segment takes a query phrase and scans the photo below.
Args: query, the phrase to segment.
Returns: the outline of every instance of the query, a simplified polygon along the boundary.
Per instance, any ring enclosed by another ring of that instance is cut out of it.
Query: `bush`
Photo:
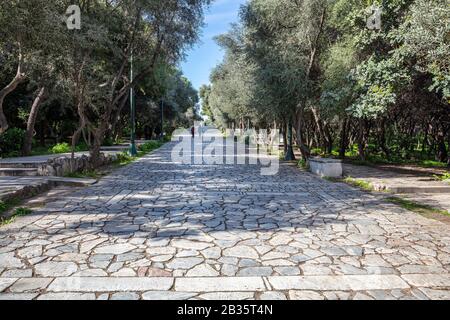
[[[61,143],[57,144],[51,148],[48,150],[54,154],[67,153],[71,152],[71,146],[67,143],[63,142],[65,143]]]
[[[22,148],[25,135],[25,131],[21,129],[17,128],[11,128],[4,133],[0,135],[0,156],[5,157],[9,156],[10,157],[19,156]]]
[[[128,152],[122,152],[117,155],[117,162],[122,164],[127,163],[128,163],[134,160],[134,157],[130,156]]]
[[[162,143],[159,141],[150,141],[143,144],[138,147],[139,151],[144,152],[142,153],[147,153],[152,151],[160,147],[161,147]]]
[[[76,144],[75,151],[78,152],[89,151],[89,146],[84,142],[82,142],[77,145]],[[70,148],[71,150],[71,147]]]
[[[2,212],[6,211],[7,207],[6,203],[4,203],[4,202],[0,200],[0,213],[4,213]]]
[[[106,137],[108,138],[105,138],[102,145],[105,146],[113,146],[114,144],[114,140],[110,137]]]

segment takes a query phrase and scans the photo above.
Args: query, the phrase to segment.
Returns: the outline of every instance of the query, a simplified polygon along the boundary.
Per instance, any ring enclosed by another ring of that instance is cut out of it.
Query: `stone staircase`
[[[18,162],[9,161],[5,162],[0,162],[0,176],[38,176],[38,168],[46,163],[46,161],[22,161]]]

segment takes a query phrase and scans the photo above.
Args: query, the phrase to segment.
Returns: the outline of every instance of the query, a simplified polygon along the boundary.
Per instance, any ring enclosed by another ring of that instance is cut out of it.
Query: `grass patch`
[[[298,167],[306,170],[307,168],[308,170],[308,162],[304,159],[302,159],[298,161],[297,165]]]
[[[141,155],[144,155],[161,147],[166,142],[160,141],[149,141],[143,144],[138,147],[139,152],[144,153]]]
[[[372,185],[369,182],[362,180],[355,179],[351,177],[347,177],[342,180],[342,181],[346,183],[355,187],[357,187],[366,191],[374,191],[374,189]]]
[[[327,177],[323,177],[325,180],[336,183],[345,183],[347,184],[370,192],[375,191],[374,187],[368,182],[367,181],[355,179],[351,177],[339,178]]]
[[[450,173],[448,172],[447,172],[442,175],[433,175],[434,178],[438,181],[450,182]]]
[[[391,203],[401,206],[403,208],[413,212],[417,213],[426,217],[429,217],[437,214],[441,215],[450,216],[450,214],[448,211],[439,209],[412,201],[396,197],[390,197],[386,199],[386,200]]]
[[[15,198],[14,198],[4,201],[0,201],[0,214],[4,213],[17,206],[20,204],[20,200]]]
[[[2,201],[0,201],[0,214],[6,211],[7,209],[7,205]]]
[[[28,208],[20,207],[15,209],[12,215],[6,218],[2,217],[0,217],[0,226],[3,226],[8,224],[12,222],[18,217],[27,215],[33,212],[32,211],[32,210]],[[19,199],[14,198],[4,201],[0,201],[0,215],[5,213],[9,211],[18,206],[21,202]]]
[[[328,177],[324,176],[326,177],[323,177],[323,179],[334,183],[339,183],[343,182],[343,179],[342,178]]]
[[[21,207],[15,209],[13,215],[7,218],[0,218],[0,226],[4,226],[9,224],[13,222],[19,217],[28,215],[32,213],[32,210],[28,208]]]

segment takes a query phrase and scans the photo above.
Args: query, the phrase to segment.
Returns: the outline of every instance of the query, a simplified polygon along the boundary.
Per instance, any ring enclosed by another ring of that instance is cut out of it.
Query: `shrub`
[[[0,135],[0,156],[19,156],[22,148],[25,135],[25,131],[21,129],[17,128],[11,128],[4,133]]]
[[[114,144],[114,140],[110,137],[106,137],[108,138],[105,138],[102,145],[105,146],[113,146]]]
[[[76,152],[87,151],[89,150],[89,146],[84,142],[82,142],[78,144],[75,148],[75,150]]]
[[[64,142],[65,143],[61,143],[57,144],[51,148],[50,147],[50,151],[54,154],[67,153],[71,152],[71,148],[69,144]]]
[[[144,144],[140,145],[138,149],[140,149],[138,150],[144,153],[147,153],[152,151],[160,147],[163,144],[159,141],[149,141]]]
[[[7,204],[0,200],[0,213],[4,212],[4,210],[5,212],[7,208]]]
[[[128,152],[123,152],[117,155],[117,162],[120,164],[127,164],[133,161],[135,158],[129,155]]]
[[[450,183],[450,173],[448,172],[445,173],[441,175],[434,175],[434,178],[439,181],[447,181],[445,182],[449,181]]]

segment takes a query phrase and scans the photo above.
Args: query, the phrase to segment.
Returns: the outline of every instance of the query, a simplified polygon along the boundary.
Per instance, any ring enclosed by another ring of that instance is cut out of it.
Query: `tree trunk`
[[[22,73],[22,56],[23,55],[19,54],[19,61],[16,74],[13,80],[5,87],[1,90],[0,91],[0,134],[4,133],[8,128],[9,126],[7,119],[4,113],[3,107],[3,103],[6,96],[15,90],[20,83],[24,81],[26,77],[24,73]]]
[[[359,120],[358,135],[358,148],[359,156],[360,160],[364,161],[366,160],[365,147],[366,149],[365,136],[365,125],[364,120],[360,118]]]
[[[448,153],[445,142],[445,135],[443,132],[439,132],[438,134],[437,141],[437,151],[436,160],[440,161],[441,162],[447,162],[448,158]]]
[[[287,140],[287,125],[286,121],[284,121],[282,130],[283,138],[284,150],[284,154],[288,153],[287,152],[287,146],[288,148]]]
[[[324,129],[326,146],[326,150],[327,154],[332,154],[333,148],[333,139],[330,128],[328,124],[325,124]]]
[[[90,148],[91,164],[91,168],[96,168],[100,166],[100,153],[101,145],[103,140],[100,136],[99,134],[95,133],[94,136],[94,141],[91,147]]]
[[[324,129],[322,120],[321,120],[319,112],[317,108],[315,107],[311,107],[311,109],[316,126],[317,130],[317,144],[319,148],[320,146],[324,152],[326,148],[326,141]]]
[[[448,154],[447,164],[449,168],[450,166],[450,130],[448,133],[447,139],[448,137],[448,144],[449,152],[448,150],[449,156]]]
[[[386,144],[386,132],[385,125],[386,119],[384,118],[381,120],[379,132],[378,137],[380,138],[378,139],[380,147],[383,152],[388,160],[390,159],[390,151]]]
[[[34,100],[32,105],[30,114],[28,118],[27,124],[27,128],[24,141],[23,150],[23,156],[27,156],[31,154],[32,144],[36,120],[40,107],[45,98],[45,91],[46,91],[45,87],[41,87],[39,90],[37,95]]]
[[[304,111],[304,107],[300,106],[297,111],[296,119],[296,134],[297,142],[301,152],[302,156],[303,159],[307,161],[310,156],[310,149],[305,145],[303,137],[303,131]]]
[[[345,159],[345,155],[348,144],[348,131],[347,133],[348,126],[347,121],[348,123],[347,117],[344,117],[344,120],[342,121],[341,128],[340,137],[340,141],[339,158],[344,159]]]

